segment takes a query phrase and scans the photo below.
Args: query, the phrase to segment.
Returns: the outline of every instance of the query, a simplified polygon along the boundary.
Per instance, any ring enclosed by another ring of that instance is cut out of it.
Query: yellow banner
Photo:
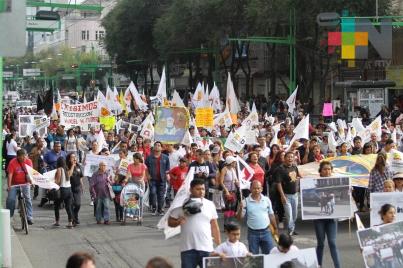
[[[195,112],[196,116],[195,121],[196,119],[196,126],[199,127],[213,127],[214,125],[214,115],[213,108],[207,107],[203,108],[197,108]]]
[[[103,116],[105,117],[101,117],[99,118],[100,124],[106,125],[105,126],[105,130],[107,130],[108,131],[113,129],[116,123],[116,120],[115,116]]]

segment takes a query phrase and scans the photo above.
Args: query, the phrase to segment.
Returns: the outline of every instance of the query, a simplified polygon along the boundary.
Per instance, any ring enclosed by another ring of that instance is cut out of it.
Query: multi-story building
[[[101,13],[95,11],[75,10],[64,9],[59,11],[61,19],[60,24],[60,29],[55,31],[52,33],[39,33],[34,35],[34,54],[45,49],[57,49],[63,46],[66,46],[83,52],[87,52],[93,50],[97,51],[100,55],[107,55],[103,47],[103,38],[105,35],[105,29],[102,27],[101,22],[102,18],[114,7],[118,0],[103,0],[102,5],[103,9]],[[96,0],[85,0],[80,3],[84,5],[100,5],[100,1]],[[71,1],[64,0],[58,2],[71,3]]]

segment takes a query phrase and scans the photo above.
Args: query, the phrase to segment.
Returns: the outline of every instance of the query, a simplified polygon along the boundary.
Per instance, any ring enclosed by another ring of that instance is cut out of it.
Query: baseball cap
[[[236,158],[232,156],[227,156],[227,158],[225,160],[226,164],[228,165],[236,161]]]

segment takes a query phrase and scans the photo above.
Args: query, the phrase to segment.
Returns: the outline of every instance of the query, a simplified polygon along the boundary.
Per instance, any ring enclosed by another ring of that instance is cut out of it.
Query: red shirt
[[[129,164],[128,168],[128,172],[130,173],[132,178],[136,178],[141,177],[146,169],[146,166],[144,164],[140,163],[138,166],[134,166],[134,164]]]
[[[161,164],[160,162],[161,158],[161,154],[158,158],[156,157],[155,156],[156,160],[156,178],[157,180],[161,180],[160,164]]]
[[[170,177],[170,183],[172,187],[177,192],[182,185],[185,179],[186,175],[188,171],[188,167],[181,168],[180,166],[176,166],[169,171]]]
[[[253,178],[252,176],[251,181],[256,180],[258,180],[261,184],[262,186],[264,183],[264,175],[265,175],[264,171],[260,166],[259,164],[254,164],[256,165],[250,164],[250,167],[253,169],[254,173]]]
[[[16,185],[23,184],[27,183],[26,179],[26,175],[27,171],[25,167],[25,164],[31,167],[33,166],[32,161],[28,158],[24,160],[24,163],[19,163],[16,157],[10,161],[10,162],[7,170],[9,174],[12,174],[12,178],[11,185]]]

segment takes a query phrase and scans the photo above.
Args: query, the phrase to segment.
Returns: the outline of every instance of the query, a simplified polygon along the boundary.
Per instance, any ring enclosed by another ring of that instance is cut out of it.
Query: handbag
[[[115,198],[115,194],[111,185],[109,183],[107,184],[110,196],[111,199],[114,199]]]

